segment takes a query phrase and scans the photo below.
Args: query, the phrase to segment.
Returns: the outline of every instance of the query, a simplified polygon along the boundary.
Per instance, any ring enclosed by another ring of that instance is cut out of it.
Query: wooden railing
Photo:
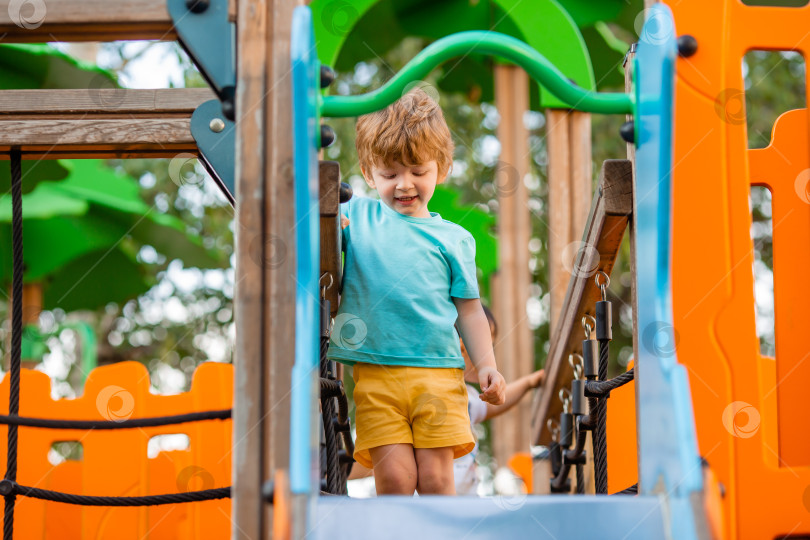
[[[338,307],[338,294],[342,278],[341,242],[340,213],[339,209],[340,173],[338,161],[320,161],[319,166],[320,192],[320,231],[321,253],[321,275],[328,273],[332,277],[331,284],[326,291],[326,298],[330,301],[331,315],[335,317]],[[330,280],[327,276],[324,280],[323,286],[329,285]]]
[[[610,275],[620,248],[624,233],[631,221],[633,205],[632,163],[628,160],[605,160],[599,175],[597,192],[594,196],[590,212],[583,236],[582,245],[575,258],[567,291],[552,338],[547,360],[545,364],[546,379],[538,394],[532,421],[532,444],[549,444],[551,439],[545,423],[548,418],[557,418],[562,410],[562,404],[558,397],[559,389],[569,387],[574,374],[568,362],[569,353],[581,353],[581,343],[585,338],[581,323],[583,315],[593,315],[595,302],[602,298],[593,277],[600,271]]]

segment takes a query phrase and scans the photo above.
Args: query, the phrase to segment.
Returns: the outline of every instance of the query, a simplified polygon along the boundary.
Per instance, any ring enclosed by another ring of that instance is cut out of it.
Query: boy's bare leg
[[[417,485],[417,467],[412,444],[390,444],[369,449],[373,466],[377,495],[413,495]]]
[[[417,490],[420,495],[435,494],[456,495],[454,480],[453,467],[453,460],[454,452],[452,447],[442,447],[440,448],[424,448],[414,449],[418,477]]]

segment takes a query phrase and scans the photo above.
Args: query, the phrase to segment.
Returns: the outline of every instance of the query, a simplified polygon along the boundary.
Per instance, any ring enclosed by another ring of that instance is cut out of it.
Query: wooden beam
[[[586,220],[592,193],[591,125],[589,114],[570,110],[551,109],[546,112],[547,127],[549,204],[549,245],[550,335],[555,330],[570,274],[566,267],[575,251]]]
[[[215,97],[210,88],[196,89],[169,89],[151,90],[129,89],[15,90],[0,91],[0,159],[8,159],[9,149],[13,146],[21,147],[24,159],[90,158],[172,157],[180,153],[197,154],[197,147],[190,131],[190,121],[193,111],[202,103]]]
[[[121,115],[127,114],[170,115],[184,115],[192,113],[203,102],[217,98],[210,88],[145,89],[85,88],[87,89],[41,90],[0,90],[0,118],[8,116],[39,115],[67,116],[81,114],[94,114]]]
[[[341,236],[339,202],[340,178],[339,163],[334,161],[319,161],[320,186],[320,234],[321,250],[320,259],[321,275],[328,272],[332,277],[332,285],[326,290],[326,298],[330,301],[331,315],[336,316],[338,307],[340,286],[342,279]]]
[[[266,91],[239,109],[241,117],[252,114],[262,115],[265,126],[264,138],[259,142],[265,155],[263,177],[265,185],[263,202],[265,246],[271,247],[277,255],[279,245],[286,249],[286,256],[279,258],[274,254],[272,265],[266,266],[263,275],[263,287],[266,297],[262,337],[265,370],[263,424],[264,449],[262,477],[270,480],[280,473],[289,473],[291,426],[290,422],[292,373],[295,356],[295,313],[296,223],[294,207],[293,133],[290,47],[292,15],[300,0],[264,0],[267,16],[264,36]],[[294,514],[307,508],[301,496],[290,496],[288,509]],[[240,23],[263,12],[240,4],[239,11]],[[264,504],[263,519],[267,525],[277,518],[272,505]],[[240,44],[240,54],[250,54],[250,45]],[[268,538],[266,527],[261,536],[239,535],[248,538]],[[292,538],[305,536],[293,527]],[[305,522],[292,518],[292,526]]]
[[[568,110],[550,109],[546,111],[546,139],[548,159],[548,249],[550,326],[549,335],[553,336],[559,321],[559,315],[569,278],[562,260],[567,259],[565,251],[571,244],[579,239],[580,232],[572,229],[571,191],[575,188],[571,184],[571,165],[570,130]],[[548,363],[545,368],[548,372]]]
[[[166,0],[31,0],[24,2],[12,0],[0,0],[0,33],[5,43],[69,42],[135,40],[175,40],[177,36],[167,9]]]
[[[584,247],[579,251],[563,303],[558,323],[553,334],[546,367],[546,378],[534,416],[532,431],[533,444],[549,444],[550,437],[546,427],[546,419],[550,417],[556,418],[563,409],[557,395],[561,387],[569,387],[573,374],[568,362],[569,353],[581,353],[581,343],[584,337],[580,321],[585,314],[593,314],[595,302],[600,299],[600,292],[594,281],[594,275],[600,271],[610,274],[619,250],[624,233],[632,214],[632,166],[629,160],[605,160],[599,175],[599,191],[595,194],[583,237]]]
[[[495,102],[501,118],[496,131],[502,148],[496,173],[496,189],[498,200],[499,269],[493,288],[493,307],[499,330],[495,343],[495,354],[499,370],[509,383],[534,370],[534,350],[533,335],[529,326],[526,308],[531,284],[528,247],[531,234],[528,190],[523,180],[529,172],[530,158],[528,132],[523,123],[523,115],[529,108],[529,81],[525,71],[515,66],[495,65]],[[503,466],[514,453],[528,451],[530,443],[528,427],[531,423],[530,402],[522,401],[509,411],[493,420],[493,447],[495,460]]]
[[[235,322],[240,331],[236,333],[234,366],[235,370],[234,387],[232,473],[231,538],[267,539],[273,524],[265,522],[265,505],[260,494],[263,481],[273,477],[265,473],[275,468],[277,455],[271,456],[266,443],[266,411],[269,403],[278,398],[278,392],[266,393],[267,385],[273,375],[267,353],[269,304],[265,281],[268,268],[263,261],[272,260],[267,252],[271,238],[266,229],[265,197],[271,177],[266,170],[273,149],[266,144],[271,140],[268,135],[267,113],[278,97],[272,91],[268,92],[268,58],[275,50],[268,22],[273,0],[239,0],[239,19],[237,25],[238,74],[236,103],[239,116],[236,125],[236,148],[235,195],[237,212],[235,222],[236,254]]]

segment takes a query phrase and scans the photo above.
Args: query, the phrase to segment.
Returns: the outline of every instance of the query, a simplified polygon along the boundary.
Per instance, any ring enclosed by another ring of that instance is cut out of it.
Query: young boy
[[[380,200],[356,197],[344,205],[343,240],[346,253],[342,297],[327,357],[354,367],[357,438],[354,457],[361,464],[374,470],[377,494],[454,494],[453,459],[469,453],[475,444],[467,411],[467,393],[463,377],[464,361],[460,351],[457,324],[477,371],[482,400],[498,405],[504,401],[505,382],[496,367],[488,323],[480,303],[475,268],[475,243],[470,233],[427,209],[436,185],[444,181],[452,165],[453,143],[441,109],[423,90],[413,90],[387,108],[358,119],[356,144],[362,173],[370,188],[377,190]]]

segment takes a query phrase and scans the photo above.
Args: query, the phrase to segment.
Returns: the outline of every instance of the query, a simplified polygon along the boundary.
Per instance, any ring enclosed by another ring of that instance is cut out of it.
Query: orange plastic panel
[[[635,383],[631,382],[612,391],[608,400],[607,426],[606,430],[608,458],[608,493],[615,493],[627,488],[638,482],[638,448],[636,426]],[[627,367],[628,372],[633,366],[632,361]]]
[[[232,422],[215,420],[164,427],[102,431],[57,430],[19,428],[17,482],[23,485],[84,495],[135,496],[184,492],[230,485]],[[129,418],[151,417],[232,408],[233,369],[230,364],[204,363],[195,372],[190,392],[165,397],[151,394],[149,374],[141,363],[125,362],[96,369],[88,375],[83,397],[53,401],[50,396],[50,379],[42,372],[25,370],[21,372],[20,415],[33,417],[78,420],[121,420]],[[76,506],[18,497],[15,514],[15,538],[174,539],[227,538],[230,533],[230,499],[153,507],[116,508]],[[191,442],[187,451],[161,452],[154,460],[147,457],[147,445],[152,436],[185,433]],[[83,448],[82,460],[65,462],[55,467],[49,463],[47,456],[52,444],[58,441],[79,441]],[[8,380],[7,376],[0,385],[0,412],[8,414]],[[0,426],[0,462],[5,463],[7,426]]]
[[[807,51],[810,46],[810,6],[795,8],[747,6],[736,0],[669,0],[678,34],[691,34],[698,40],[698,53],[676,62],[673,230],[673,304],[678,360],[688,368],[700,451],[725,489],[722,512],[726,537],[758,540],[790,535],[810,535],[810,511],[802,499],[810,483],[810,451],[803,404],[810,370],[806,332],[802,332],[801,308],[810,302],[807,280],[798,273],[810,265],[810,206],[796,187],[798,173],[810,167],[808,156],[808,120],[805,112],[791,112],[777,121],[772,147],[748,151],[741,65],[747,50],[758,49]],[[749,198],[751,185],[767,184],[773,191],[776,336],[776,360],[760,356],[755,323],[753,252]]]
[[[533,464],[531,454],[526,452],[519,452],[512,455],[509,459],[507,464],[510,469],[523,480],[526,487],[527,493],[533,493]]]

